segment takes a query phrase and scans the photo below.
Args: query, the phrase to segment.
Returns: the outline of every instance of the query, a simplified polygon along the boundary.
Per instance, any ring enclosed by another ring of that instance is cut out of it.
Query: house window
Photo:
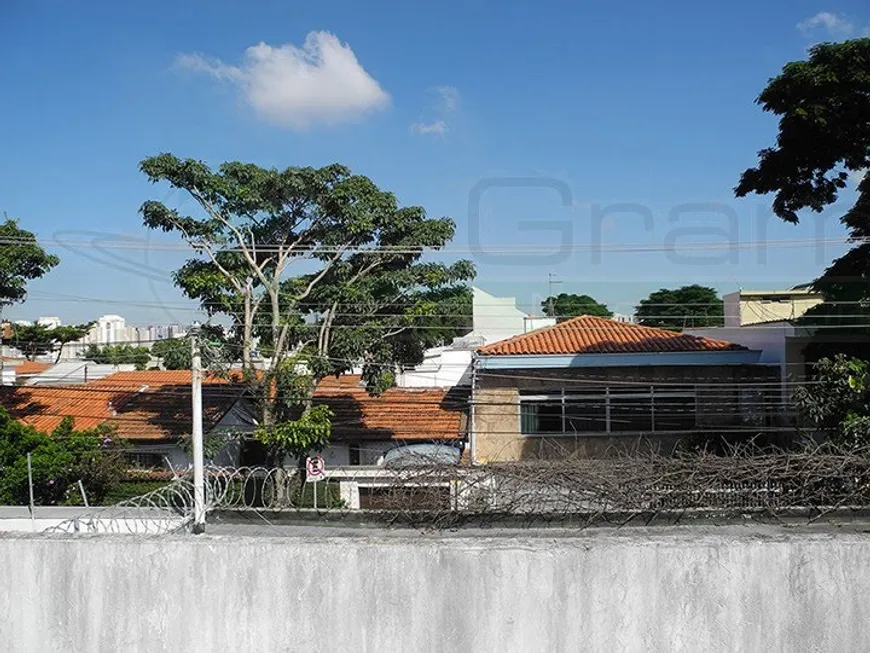
[[[348,449],[349,461],[349,465],[356,466],[360,465],[360,443],[351,443]]]
[[[544,433],[563,433],[563,409],[560,397],[557,401],[550,401],[545,397],[538,400],[521,404],[521,419],[523,426],[523,432]]]
[[[543,394],[521,394],[520,401],[521,433],[525,435],[558,435],[687,431],[696,427],[696,402],[694,389],[689,386],[652,387],[623,387],[598,388],[593,391],[577,390],[570,388],[547,392]]]
[[[129,455],[129,461],[134,468],[141,469],[147,469],[162,468],[164,461],[164,454],[149,452],[131,452]]]

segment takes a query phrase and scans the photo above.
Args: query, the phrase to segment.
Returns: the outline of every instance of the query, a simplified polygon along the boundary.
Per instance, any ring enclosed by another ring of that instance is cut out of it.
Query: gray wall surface
[[[870,538],[859,533],[762,534],[724,528],[718,531],[663,529],[658,533],[629,528],[617,532],[598,530],[563,538],[550,534],[485,537],[408,536],[292,537],[193,536],[164,538],[109,536],[56,537],[11,535],[0,538],[0,649],[7,651],[410,651],[870,651]]]

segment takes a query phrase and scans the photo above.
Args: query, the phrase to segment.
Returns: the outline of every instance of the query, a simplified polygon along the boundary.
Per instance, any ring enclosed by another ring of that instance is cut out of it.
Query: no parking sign
[[[322,480],[325,470],[325,463],[322,457],[317,456],[315,457],[308,457],[306,460],[306,469],[307,473],[306,478],[306,482],[315,482]]]

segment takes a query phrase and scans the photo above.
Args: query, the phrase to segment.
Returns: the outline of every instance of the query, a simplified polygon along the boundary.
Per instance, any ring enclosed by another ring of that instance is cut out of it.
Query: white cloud
[[[411,125],[411,132],[418,134],[432,134],[442,136],[448,131],[448,127],[444,120],[438,120],[431,123],[415,123]]]
[[[822,11],[798,23],[797,27],[801,32],[806,34],[818,29],[823,29],[828,32],[831,36],[838,36],[843,37],[848,36],[854,32],[854,25],[842,14],[836,14]]]
[[[410,129],[411,133],[423,135],[428,134],[443,136],[449,129],[446,119],[449,114],[453,113],[458,109],[460,101],[460,93],[455,87],[447,85],[430,88],[429,92],[435,95],[435,100],[430,108],[430,121],[426,121],[421,117],[421,121],[411,124]]]
[[[178,57],[175,65],[196,72],[209,74],[216,79],[236,85],[245,100],[261,118],[282,126],[303,129],[314,123],[332,124],[354,120],[371,111],[386,107],[391,98],[360,64],[351,48],[331,33],[321,31],[308,34],[301,49],[290,43],[277,47],[262,43],[247,48],[241,65],[230,65],[216,59],[208,59],[199,54],[185,54]]]
[[[439,96],[438,110],[444,113],[449,113],[454,111],[459,107],[460,95],[458,89],[452,86],[445,85],[436,87],[432,90]]]
[[[869,171],[870,173],[870,169],[864,169],[858,170],[848,171],[849,180],[856,188],[861,182]]]

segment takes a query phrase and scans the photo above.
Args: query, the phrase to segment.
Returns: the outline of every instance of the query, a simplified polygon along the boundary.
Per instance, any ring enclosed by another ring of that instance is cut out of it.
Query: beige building
[[[603,457],[640,446],[670,453],[678,443],[700,436],[709,438],[718,435],[752,436],[782,423],[778,366],[760,363],[761,352],[727,342],[583,315],[553,326],[479,348],[474,362],[470,442],[473,461],[483,463],[538,459],[564,459],[572,456]]]
[[[824,302],[824,296],[805,287],[796,287],[788,290],[740,290],[723,296],[724,308],[724,327],[737,327],[765,323],[791,321],[803,316],[809,309]]]

